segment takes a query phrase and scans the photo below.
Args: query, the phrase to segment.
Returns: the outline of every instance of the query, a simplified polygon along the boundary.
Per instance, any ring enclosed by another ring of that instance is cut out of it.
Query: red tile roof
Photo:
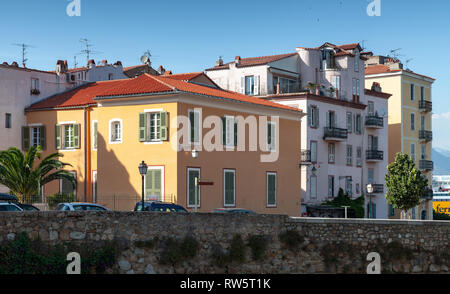
[[[382,64],[378,65],[372,65],[365,68],[365,75],[380,74],[385,73],[389,73],[400,72],[402,71],[416,75],[433,80],[435,80],[434,78],[424,75],[416,73],[410,70],[406,69],[399,69],[391,70],[389,67],[389,66]]]
[[[195,72],[191,73],[174,74],[168,75],[170,74],[164,74],[163,77],[166,77],[179,80],[189,81],[201,75],[203,75],[203,72]]]
[[[245,58],[241,58],[238,67],[254,66],[259,65],[263,65],[272,62],[277,61],[281,59],[296,55],[298,53],[289,53],[287,54],[274,55],[266,56],[255,57]],[[216,66],[212,68],[206,69],[208,70],[225,69],[229,68],[229,65],[235,61],[233,61],[220,66]]]
[[[53,96],[45,100],[32,105],[26,111],[49,109],[54,109],[72,107],[80,107],[90,105],[96,105],[95,97],[106,97],[110,98],[124,96],[128,96],[161,93],[175,94],[181,92],[190,93],[218,98],[227,99],[235,102],[246,103],[299,112],[299,109],[283,105],[257,98],[225,90],[192,83],[169,76],[155,76],[147,74],[143,74],[137,78],[91,83],[72,90],[65,93]]]

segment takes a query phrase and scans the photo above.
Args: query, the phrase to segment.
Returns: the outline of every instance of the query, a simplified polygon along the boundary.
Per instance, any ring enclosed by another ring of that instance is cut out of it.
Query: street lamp
[[[199,180],[197,176],[194,179],[194,203],[195,207],[194,208],[194,212],[197,213],[198,209],[197,205],[198,201],[198,182]],[[195,149],[193,149],[191,153],[191,155],[193,159],[197,159],[199,154],[199,152]]]
[[[142,178],[142,202],[141,211],[144,211],[144,206],[145,202],[144,195],[144,178],[147,173],[148,168],[147,164],[143,161],[142,162],[138,168]]]
[[[372,194],[374,190],[373,184],[369,183],[366,188],[367,188],[367,192],[369,196],[369,218],[371,218],[372,210],[372,202],[371,200]]]

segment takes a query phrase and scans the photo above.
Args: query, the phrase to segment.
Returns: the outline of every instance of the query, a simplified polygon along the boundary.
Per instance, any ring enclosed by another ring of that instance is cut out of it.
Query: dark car
[[[18,202],[18,198],[15,196],[7,194],[1,193],[0,194],[0,201],[17,202]]]
[[[21,204],[16,196],[2,193],[0,193],[0,201],[4,201],[6,202],[13,203],[19,207],[24,211],[38,211],[40,210],[36,207],[32,205],[28,204]]]
[[[41,211],[38,208],[30,204],[24,204],[16,202],[14,202],[16,205],[23,209],[23,211]]]
[[[218,208],[214,210],[213,213],[222,213],[239,214],[256,214],[254,211],[246,209],[238,208]]]
[[[180,205],[175,204],[171,203],[166,203],[157,201],[153,201],[151,202],[144,202],[144,211],[159,212],[179,212],[186,213],[188,212],[185,208]],[[138,202],[135,206],[134,211],[142,211],[142,202]]]

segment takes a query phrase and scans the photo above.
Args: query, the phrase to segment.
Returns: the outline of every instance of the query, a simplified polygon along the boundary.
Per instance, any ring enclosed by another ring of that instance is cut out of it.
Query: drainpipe
[[[84,195],[84,202],[88,202],[88,187],[90,187],[91,177],[91,150],[90,145],[91,147],[90,132],[90,116],[91,106],[90,108],[89,106],[84,108],[84,164],[85,168]]]

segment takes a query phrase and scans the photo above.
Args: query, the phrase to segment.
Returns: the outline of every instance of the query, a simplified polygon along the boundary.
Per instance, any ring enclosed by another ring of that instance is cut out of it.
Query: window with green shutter
[[[30,128],[28,127],[22,127],[22,149],[25,151],[29,149],[30,147]]]
[[[235,171],[233,170],[224,170],[224,206],[235,206]]]
[[[189,138],[189,142],[192,143],[200,143],[200,114],[199,112],[194,110],[190,110],[189,113],[190,131]]]
[[[146,199],[148,200],[152,200],[163,201],[162,188],[163,185],[162,180],[162,169],[149,169],[146,176],[145,181],[145,189]]]
[[[98,123],[99,122],[95,121],[93,123],[93,149],[96,150],[97,150],[98,146]]]
[[[139,142],[150,142],[169,141],[169,113],[164,111],[159,112],[148,112],[139,114]]]
[[[277,175],[276,173],[267,173],[267,205],[268,207],[272,207],[276,206],[276,191],[277,185],[276,181]]]
[[[195,207],[195,178],[200,179],[200,169],[196,168],[188,168],[187,175],[188,186],[187,193],[187,206],[190,207]],[[200,207],[200,199],[201,201],[200,193],[200,189],[198,185],[197,187],[197,207]]]
[[[80,137],[81,125],[79,124],[67,124],[63,125],[55,125],[55,141],[56,149],[79,149],[81,145],[80,141]]]
[[[273,122],[268,122],[267,127],[267,139],[268,151],[275,151],[276,149],[276,124]]]

